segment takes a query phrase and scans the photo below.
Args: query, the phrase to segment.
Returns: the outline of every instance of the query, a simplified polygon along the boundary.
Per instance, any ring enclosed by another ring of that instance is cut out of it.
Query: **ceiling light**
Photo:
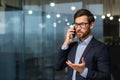
[[[95,20],[97,17],[98,16],[94,16]]]
[[[53,26],[54,27],[58,26],[57,25],[54,21]]]
[[[107,17],[110,17],[112,15],[109,13],[108,12]]]
[[[108,19],[113,20],[113,16],[112,16]]]
[[[105,19],[105,15],[102,15],[101,18],[104,19]]]
[[[51,7],[54,7],[55,5],[54,1],[53,3],[52,1],[50,4]]]
[[[118,20],[120,23],[120,18]]]
[[[34,11],[30,10],[29,9],[28,14],[32,14],[33,12]]]
[[[49,14],[46,16],[48,20],[49,18],[50,20],[51,16]]]
[[[69,21],[67,20],[69,19],[65,19],[65,22]]]
[[[60,16],[60,14],[56,14],[56,17],[59,18]]]
[[[61,23],[61,20],[59,20],[58,23]]]
[[[73,11],[77,8],[75,6],[71,6],[71,10]]]
[[[67,22],[67,26],[71,25],[69,24],[71,23]]]

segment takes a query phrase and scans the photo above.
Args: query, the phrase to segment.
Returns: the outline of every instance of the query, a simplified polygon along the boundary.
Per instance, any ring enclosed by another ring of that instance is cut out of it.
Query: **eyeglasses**
[[[76,23],[74,24],[76,28],[81,27],[82,28],[86,28],[86,25],[90,23],[86,23],[82,22],[83,23]]]

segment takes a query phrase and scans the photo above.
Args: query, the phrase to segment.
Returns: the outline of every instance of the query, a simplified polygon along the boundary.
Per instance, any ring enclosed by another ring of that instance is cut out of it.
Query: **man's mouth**
[[[77,34],[84,34],[80,31],[78,31]]]

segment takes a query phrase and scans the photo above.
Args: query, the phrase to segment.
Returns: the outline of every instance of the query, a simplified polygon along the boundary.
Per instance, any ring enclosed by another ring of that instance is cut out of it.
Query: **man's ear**
[[[90,27],[90,29],[93,29],[94,25],[94,22],[91,22]]]

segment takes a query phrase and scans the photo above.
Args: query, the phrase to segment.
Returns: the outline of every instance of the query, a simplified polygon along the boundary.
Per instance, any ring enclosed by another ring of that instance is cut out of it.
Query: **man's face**
[[[76,34],[77,38],[82,39],[86,39],[90,34],[92,27],[93,29],[93,24],[95,23],[90,23],[89,25],[88,18],[87,16],[80,16],[82,17],[77,17],[75,20],[75,26]]]

